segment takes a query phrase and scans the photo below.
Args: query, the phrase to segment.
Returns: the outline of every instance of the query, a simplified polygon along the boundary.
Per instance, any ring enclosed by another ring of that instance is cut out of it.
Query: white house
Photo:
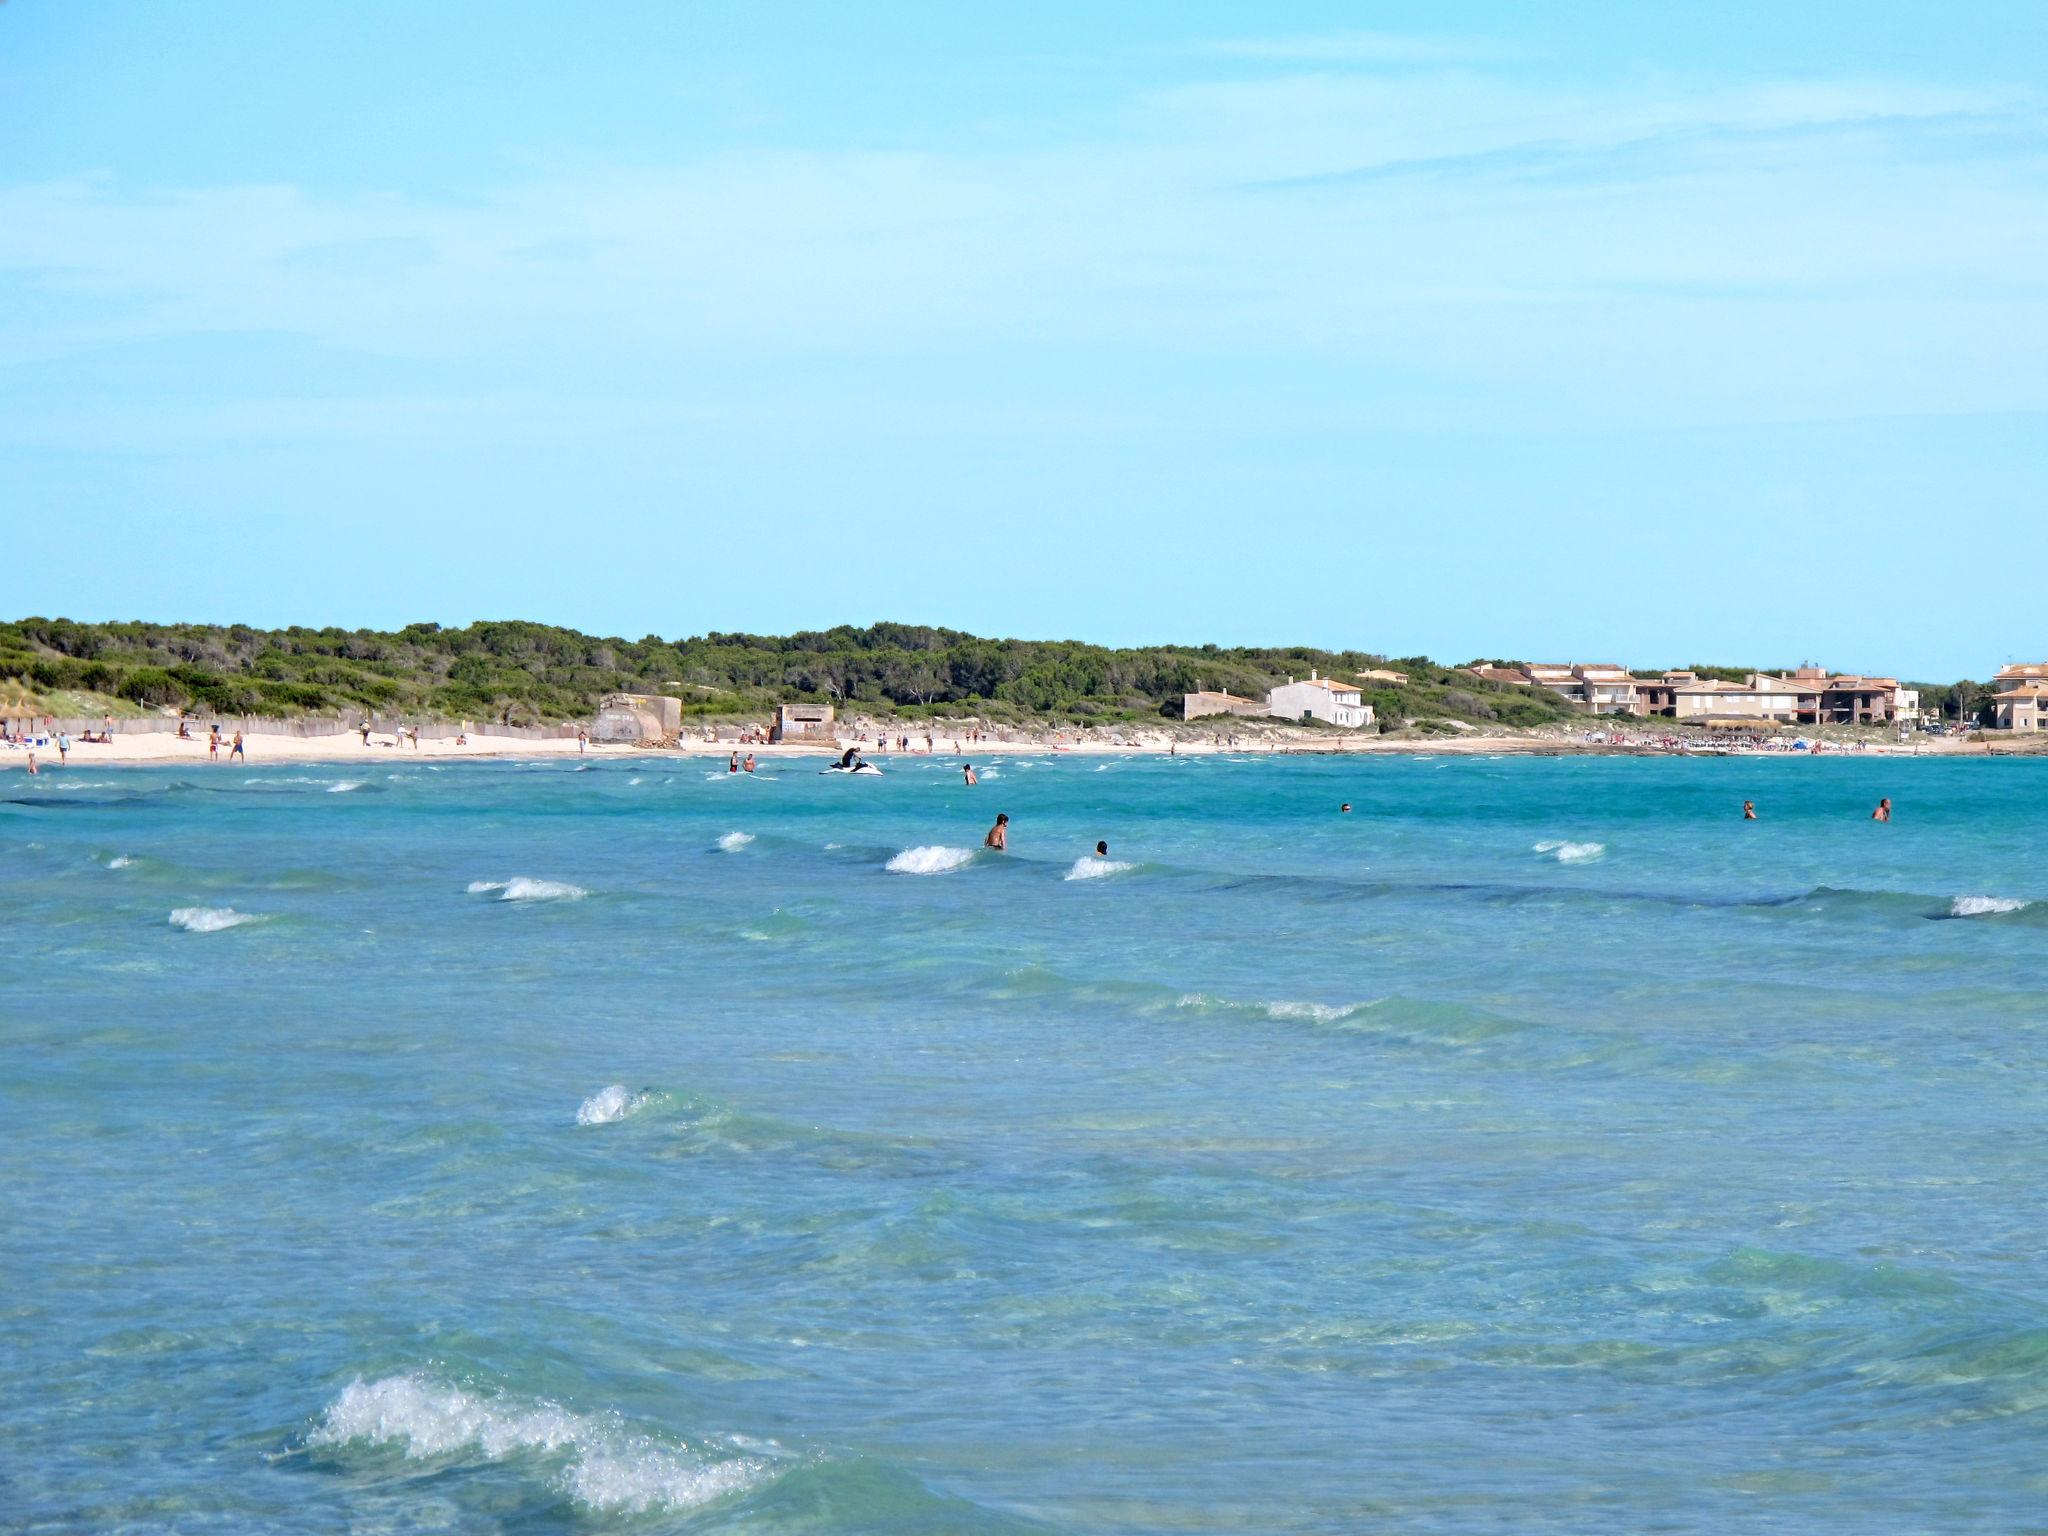
[[[2048,663],[2009,665],[2001,669],[1994,678],[1996,721],[1999,729],[2030,732],[2048,730]]]
[[[1349,729],[1371,727],[1375,718],[1373,708],[1363,702],[1361,689],[1356,685],[1319,677],[1313,671],[1309,680],[1299,681],[1292,679],[1268,692],[1267,712],[1274,717],[1294,721],[1311,718]]]

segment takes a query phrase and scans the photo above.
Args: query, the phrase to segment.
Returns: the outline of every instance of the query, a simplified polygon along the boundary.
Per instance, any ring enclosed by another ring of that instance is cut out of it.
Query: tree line
[[[798,699],[875,713],[977,715],[998,719],[1110,720],[1179,715],[1182,694],[1206,688],[1259,698],[1273,684],[1316,671],[1343,679],[1371,668],[1404,672],[1407,684],[1363,683],[1383,722],[1436,718],[1530,726],[1567,717],[1568,708],[1539,690],[1505,688],[1417,657],[1299,647],[1158,646],[1115,649],[1081,642],[987,638],[940,627],[891,623],[773,635],[715,632],[681,639],[601,637],[527,621],[492,621],[448,628],[425,622],[394,630],[73,621],[32,617],[0,625],[0,675],[37,695],[68,691],[146,709],[179,708],[223,714],[321,714],[356,710],[528,723],[586,717],[612,691],[678,695],[691,714],[741,714]]]

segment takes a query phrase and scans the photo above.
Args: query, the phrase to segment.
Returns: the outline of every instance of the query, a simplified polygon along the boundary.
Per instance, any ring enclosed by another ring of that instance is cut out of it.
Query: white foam
[[[1552,856],[1560,863],[1586,862],[1597,859],[1605,853],[1605,844],[1593,841],[1546,840],[1534,844],[1532,851]]]
[[[737,852],[755,841],[754,835],[738,831],[731,831],[717,838],[717,846],[722,850],[728,852]]]
[[[135,862],[131,856],[121,855],[110,859],[106,866],[109,870],[121,869],[129,867]]]
[[[170,924],[186,931],[203,933],[219,931],[261,920],[257,914],[238,913],[232,908],[215,909],[200,907],[174,909],[169,916]]]
[[[1276,1021],[1293,1020],[1306,1020],[1321,1023],[1333,1023],[1352,1015],[1360,1005],[1334,1005],[1316,1002],[1284,1001],[1261,1003],[1257,1009]]]
[[[636,1112],[650,1102],[651,1096],[644,1093],[634,1093],[621,1084],[612,1084],[600,1090],[582,1102],[577,1112],[576,1123],[584,1126],[608,1124],[621,1120]]]
[[[327,793],[345,793],[363,788],[363,781],[354,781],[344,780],[328,785]]]
[[[2022,899],[1969,895],[1955,897],[1950,904],[1950,915],[1954,917],[1965,917],[2006,914],[2026,909],[2031,903]]]
[[[588,891],[573,884],[527,877],[514,877],[504,882],[471,881],[465,890],[470,894],[502,893],[499,899],[509,901],[576,900],[588,895]]]
[[[1188,1008],[1221,1008],[1246,1010],[1276,1021],[1304,1020],[1320,1023],[1335,1023],[1352,1015],[1366,1004],[1335,1005],[1310,1001],[1284,1000],[1246,1003],[1211,997],[1198,992],[1181,995],[1176,1006]]]
[[[486,1398],[406,1373],[366,1383],[359,1378],[343,1390],[308,1436],[309,1445],[334,1447],[357,1441],[404,1445],[406,1456],[423,1461],[474,1451],[490,1462],[526,1455],[562,1458],[561,1484],[573,1499],[595,1511],[638,1512],[691,1509],[753,1486],[769,1473],[764,1461],[740,1456],[715,1459],[627,1432],[615,1419],[583,1416],[548,1402],[525,1404],[506,1398]]]
[[[926,845],[903,850],[888,860],[884,868],[891,872],[922,875],[941,874],[956,870],[971,862],[974,857],[973,850],[933,845]]]
[[[1077,859],[1064,877],[1068,881],[1102,878],[1128,871],[1136,867],[1133,863],[1091,856]]]

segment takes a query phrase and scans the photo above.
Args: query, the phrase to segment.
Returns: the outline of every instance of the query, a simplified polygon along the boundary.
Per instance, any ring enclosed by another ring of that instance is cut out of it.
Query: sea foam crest
[[[214,932],[261,920],[258,914],[239,913],[232,908],[215,909],[202,907],[186,907],[173,910],[168,917],[171,925],[190,932]]]
[[[119,855],[110,859],[105,867],[110,870],[116,870],[130,867],[134,861],[131,856]]]
[[[974,857],[973,850],[934,845],[927,845],[909,848],[898,853],[888,860],[884,868],[891,872],[920,875],[942,874],[956,870],[971,862]]]
[[[1605,844],[1593,841],[1545,840],[1534,844],[1532,851],[1551,856],[1561,863],[1585,862],[1597,859],[1605,853]]]
[[[407,1456],[421,1461],[475,1452],[494,1463],[525,1455],[563,1458],[561,1484],[572,1498],[594,1511],[640,1512],[690,1509],[753,1486],[769,1474],[765,1462],[739,1455],[718,1459],[628,1433],[613,1420],[579,1415],[554,1404],[487,1398],[408,1373],[368,1382],[358,1379],[343,1390],[308,1436],[309,1445],[332,1448],[354,1441],[402,1445]]]
[[[624,1119],[647,1105],[653,1096],[645,1092],[635,1093],[621,1084],[611,1084],[584,1100],[577,1111],[576,1120],[579,1125],[587,1126],[608,1124]]]
[[[504,882],[471,881],[465,889],[470,895],[501,892],[500,899],[508,901],[576,900],[589,894],[585,889],[569,883],[523,877],[514,877]]]
[[[1126,872],[1136,867],[1134,863],[1097,857],[1083,857],[1076,860],[1063,879],[1070,881],[1102,878]]]
[[[739,831],[731,831],[717,838],[717,846],[722,850],[728,852],[737,852],[755,841],[754,835]]]
[[[344,780],[327,785],[327,793],[346,793],[361,789],[364,785],[364,781]]]
[[[1217,1009],[1253,1013],[1275,1021],[1306,1021],[1325,1024],[1339,1023],[1374,1005],[1368,1002],[1337,1005],[1311,1001],[1284,1000],[1244,1002],[1212,997],[1201,993],[1186,993],[1177,1000],[1176,1007],[1195,1009]]]
[[[2014,913],[2025,909],[2032,903],[2022,899],[1974,895],[1963,895],[1953,898],[1949,910],[1950,916],[1957,918]]]

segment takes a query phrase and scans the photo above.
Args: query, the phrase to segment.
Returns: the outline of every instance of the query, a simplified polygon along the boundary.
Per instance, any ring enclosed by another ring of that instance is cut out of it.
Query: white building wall
[[[1268,693],[1267,709],[1271,716],[1297,722],[1305,715],[1345,728],[1358,729],[1373,724],[1374,714],[1371,706],[1363,704],[1339,704],[1332,691],[1317,684],[1297,682],[1276,687]]]

